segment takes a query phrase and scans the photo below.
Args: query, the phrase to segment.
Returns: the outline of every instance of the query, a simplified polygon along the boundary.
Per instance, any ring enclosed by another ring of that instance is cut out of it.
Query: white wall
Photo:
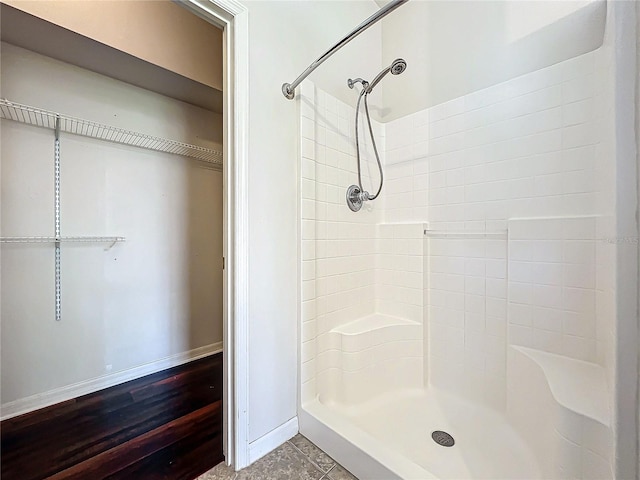
[[[341,370],[340,346],[327,333],[330,328],[352,321],[374,308],[380,312],[366,275],[379,243],[372,238],[371,222],[417,224],[428,221],[431,239],[426,242],[429,270],[425,278],[428,302],[428,382],[500,410],[507,408],[507,346],[520,345],[602,365],[593,367],[614,382],[615,288],[615,244],[611,228],[615,195],[615,154],[610,137],[615,125],[611,97],[612,31],[607,46],[397,119],[382,127],[386,181],[381,199],[370,204],[366,210],[353,215],[344,204],[344,190],[353,179],[353,137],[347,121],[352,108],[316,89],[302,105],[302,279],[303,299],[302,401],[312,401],[318,393],[330,400]],[[611,430],[603,426],[602,449],[586,454],[583,467],[599,478],[612,478]],[[614,390],[602,383],[601,397],[612,399]],[[380,241],[381,228],[372,231]],[[403,278],[395,275],[396,288]]]
[[[348,402],[364,398],[401,384],[421,385],[423,297],[422,293],[422,224],[404,225],[380,225],[382,201],[367,202],[358,213],[350,211],[344,201],[348,186],[358,183],[354,125],[355,108],[306,83],[301,90],[301,245],[302,249],[301,360],[301,398],[303,406],[320,395],[324,400],[335,399]],[[378,168],[368,137],[360,135],[363,188],[371,192],[377,191],[379,179]],[[372,125],[379,150],[384,151],[384,126],[373,120]],[[343,337],[340,328],[350,323],[350,335]],[[364,318],[374,314],[387,315],[385,319]],[[361,118],[360,133],[365,128],[366,122]],[[353,327],[352,322],[362,319],[359,327]],[[396,326],[397,317],[406,321]],[[382,332],[389,333],[392,340],[386,339]]]
[[[343,328],[357,334],[354,320],[375,312],[421,321],[423,315],[421,294],[416,302],[413,291],[422,289],[422,255],[426,256],[424,283],[428,303],[425,366],[429,383],[505,412],[507,403],[507,346],[519,345],[605,366],[611,378],[615,311],[612,304],[615,248],[611,230],[595,228],[599,222],[612,216],[614,155],[608,133],[613,128],[608,91],[611,49],[603,48],[383,124],[373,123],[382,148],[386,179],[382,197],[353,214],[344,203],[346,186],[356,181],[352,107],[315,88],[304,88],[301,106],[302,329],[301,376],[303,406],[316,400],[354,405],[373,395],[369,384],[381,385],[384,374],[371,347],[363,348],[353,336],[340,340]],[[560,464],[591,471],[597,478],[611,478],[612,440],[607,419],[598,436],[600,448],[585,452],[585,462],[561,458]],[[591,393],[605,404],[612,394],[604,381]],[[392,293],[392,300],[406,299],[410,310],[397,304],[385,304],[379,292]],[[427,222],[430,230],[423,251],[422,222]],[[572,448],[572,442],[559,437],[562,452]],[[367,374],[374,364],[376,382]],[[604,368],[590,366],[605,378]],[[364,172],[373,163],[369,153]],[[393,231],[408,233],[394,238]],[[586,435],[587,444],[596,436]]]
[[[610,134],[615,157],[615,194],[614,198],[615,222],[613,237],[615,241],[615,289],[616,327],[613,332],[615,345],[615,391],[614,430],[616,438],[616,478],[633,478],[637,476],[635,457],[638,433],[629,420],[637,413],[638,393],[636,380],[638,376],[638,362],[629,362],[628,358],[637,356],[638,322],[637,297],[639,293],[637,263],[637,248],[629,239],[637,235],[638,228],[637,203],[630,200],[637,196],[637,176],[636,172],[637,142],[634,122],[635,110],[634,96],[637,92],[636,45],[636,2],[609,2],[608,29],[612,33],[604,40],[611,48],[613,59],[608,69],[610,86],[612,92],[608,115],[613,119],[615,130]]]
[[[347,185],[357,182],[353,126],[354,109],[318,89],[305,89],[301,112],[303,293],[303,340],[320,339],[330,329],[374,311],[422,321],[422,303],[416,302],[417,312],[385,308],[379,294],[404,285],[404,279],[394,270],[392,283],[383,273],[401,263],[394,253],[410,254],[411,243],[404,243],[397,252],[375,223],[429,224],[429,230],[461,238],[434,238],[429,241],[431,318],[439,324],[432,327],[432,355],[450,367],[445,371],[432,365],[438,381],[446,377],[449,385],[457,383],[451,367],[467,365],[472,370],[456,377],[483,378],[485,371],[476,372],[477,365],[492,365],[489,372],[502,379],[487,378],[491,391],[505,391],[496,383],[504,378],[508,315],[511,342],[605,365],[611,358],[611,311],[601,307],[599,317],[604,326],[596,328],[596,290],[605,289],[601,280],[596,289],[596,214],[610,214],[611,202],[596,203],[597,192],[612,192],[603,171],[610,169],[611,153],[604,145],[601,124],[604,91],[603,52],[598,50],[382,125],[374,122],[385,164],[386,180],[382,196],[357,213],[350,212],[343,201]],[[509,303],[507,299],[507,228],[509,228]],[[374,163],[370,152],[365,152],[365,173]],[[475,352],[473,340],[485,345],[484,351]],[[445,339],[461,339],[459,350]],[[399,290],[393,292],[397,300],[410,293]],[[377,266],[375,282],[370,270]],[[372,287],[379,279],[384,288]],[[417,254],[422,255],[422,237]]]
[[[474,335],[476,326],[464,321],[458,352],[465,350],[457,370],[484,364],[489,377],[504,383],[504,356],[496,356],[493,367],[486,367],[492,344],[503,348],[505,340],[600,363],[607,371],[610,399],[613,395],[617,326],[629,318],[616,315],[616,237],[615,224],[616,192],[628,207],[629,196],[616,191],[616,181],[626,184],[616,162],[623,162],[628,143],[619,154],[614,136],[629,126],[624,117],[616,117],[618,108],[626,112],[615,81],[627,85],[628,62],[618,63],[628,47],[625,38],[616,38],[622,17],[609,30],[605,47],[588,54],[602,43],[603,3],[588,6],[589,17],[571,15],[549,29],[538,30],[530,39],[550,40],[566,26],[574,32],[560,47],[543,42],[536,51],[529,43],[526,57],[545,59],[542,64],[531,67],[530,74],[514,78],[513,65],[495,63],[493,72],[512,80],[480,91],[480,86],[454,94],[458,79],[474,77],[472,67],[445,78],[452,84],[442,86],[445,103],[429,110],[430,128],[418,131],[415,117],[394,128],[404,139],[392,148],[392,123],[386,125],[386,137],[388,162],[398,164],[386,178],[396,186],[382,217],[387,221],[415,222],[426,216],[434,228],[500,231],[510,226],[509,218],[565,216],[563,228],[553,226],[541,233],[556,236],[562,247],[562,261],[549,261],[547,250],[539,260],[548,260],[541,270],[526,272],[527,282],[536,287],[527,291],[533,308],[548,314],[518,318],[504,300],[498,307],[499,313],[489,326],[488,317],[484,318],[482,335]],[[426,106],[437,103],[424,78],[419,84],[402,91],[403,75],[386,82],[387,89],[402,92],[405,110],[402,115],[416,111],[423,101]],[[506,245],[500,245],[504,252],[485,242],[486,255],[464,260],[498,260],[503,299],[517,296],[512,285],[506,290]],[[429,196],[416,205],[415,196],[423,191],[412,176],[421,156],[429,156]],[[543,270],[552,263],[563,272],[562,285],[545,285]],[[545,248],[535,242],[517,252],[529,262]],[[553,312],[548,303],[553,295],[548,286],[562,288],[562,307]],[[611,449],[597,459],[598,467],[610,474]],[[481,397],[488,386],[476,383],[462,388],[478,388]],[[384,119],[396,118],[391,110],[381,110]],[[384,64],[403,54],[393,53],[382,59]],[[483,398],[498,407],[503,398]],[[551,238],[535,238],[555,248]],[[488,289],[491,276],[485,275],[483,288]],[[415,15],[411,18],[418,24],[426,17]],[[414,40],[414,36],[401,32],[400,38]],[[499,343],[486,342],[489,337],[498,337]],[[450,370],[442,378],[456,378]],[[628,272],[623,261],[617,269]],[[385,95],[384,108],[392,103]],[[591,217],[599,216],[595,228]],[[587,256],[579,247],[587,245]],[[625,210],[625,227],[630,222]],[[495,382],[488,389],[495,392]],[[618,49],[624,53],[615,58]]]
[[[598,50],[475,92],[385,124],[387,189],[383,198],[385,222],[429,222],[429,229],[453,234],[451,239],[431,239],[428,254],[430,258],[429,303],[431,381],[500,408],[504,406],[496,392],[504,392],[506,343],[524,345],[609,366],[610,379],[613,374],[613,313],[611,302],[601,306],[595,319],[596,297],[613,298],[611,284],[596,280],[595,220],[571,220],[575,216],[612,215],[611,175],[613,155],[605,141],[604,118],[604,51]],[[541,222],[545,228],[532,228],[532,218],[565,217],[566,227]],[[509,228],[509,238],[483,238],[484,233],[504,236]],[[419,181],[415,172],[426,173],[427,181]],[[606,202],[598,202],[598,192],[608,195]],[[613,245],[602,243],[602,250],[613,250]],[[515,219],[520,219],[520,228],[515,236]],[[484,378],[480,385],[468,380]],[[428,119],[428,128],[423,128],[424,118]],[[592,227],[581,230],[583,222]],[[463,232],[456,241],[455,232]]]
[[[211,347],[222,341],[222,174],[185,158],[64,134],[61,140],[61,219],[63,235],[125,235],[127,242],[116,245],[64,245],[62,249],[62,321],[55,322],[53,290],[53,245],[2,245],[2,404],[24,400],[30,396],[95,379],[133,369],[202,347]],[[222,140],[220,115],[6,44],[2,44],[2,97],[25,104],[167,138],[213,146]],[[53,235],[53,132],[2,119],[2,236]]]
[[[307,2],[272,2],[252,1],[244,3],[249,9],[250,91],[249,103],[251,107],[249,139],[250,241],[249,271],[250,275],[249,414],[249,438],[252,442],[296,416],[298,328],[298,156],[298,103],[284,98],[280,90],[282,83],[290,82],[327,49],[378,8],[373,1]],[[354,92],[346,88],[346,79],[368,71],[377,72],[380,67],[381,39],[379,26],[368,30],[322,65],[311,78],[332,95],[352,102]]]
[[[558,1],[436,1],[412,0],[391,14],[383,23],[383,63],[387,63],[398,57],[406,58],[409,66],[404,74],[382,85],[385,108],[382,113],[383,121],[392,120],[408,114],[545,67],[590,51],[602,44],[606,6],[605,2],[600,0]]]

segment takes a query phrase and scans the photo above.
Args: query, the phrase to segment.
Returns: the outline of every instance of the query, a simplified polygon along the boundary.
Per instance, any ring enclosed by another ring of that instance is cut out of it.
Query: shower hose
[[[361,101],[364,97],[364,106],[368,127],[375,156],[380,174],[380,183],[376,193],[373,196],[367,193],[367,200],[375,200],[381,192],[384,180],[383,171],[380,160],[371,123],[367,100],[368,95],[370,92],[369,83],[362,81],[363,88],[359,96],[356,108],[355,121],[355,134],[356,150],[358,173],[358,185],[360,188],[361,192],[366,192],[362,185],[361,164],[361,160],[358,125],[358,120]]]

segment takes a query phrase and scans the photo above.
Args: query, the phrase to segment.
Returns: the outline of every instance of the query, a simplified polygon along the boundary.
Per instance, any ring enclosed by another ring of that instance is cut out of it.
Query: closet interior
[[[222,31],[172,2],[33,2],[3,1],[1,7],[1,72],[0,76],[1,158],[0,260],[2,420],[222,351],[223,299]]]

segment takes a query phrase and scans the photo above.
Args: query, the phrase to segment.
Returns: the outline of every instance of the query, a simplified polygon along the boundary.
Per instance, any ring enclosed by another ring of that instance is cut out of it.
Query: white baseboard
[[[249,461],[252,463],[267,454],[286,441],[290,439],[298,433],[298,418],[296,416],[285,423],[249,444]]]
[[[6,403],[0,406],[0,421],[10,418],[90,393],[170,368],[217,353],[221,352],[224,347],[222,342],[215,343],[177,354],[149,363],[111,374],[66,386]]]

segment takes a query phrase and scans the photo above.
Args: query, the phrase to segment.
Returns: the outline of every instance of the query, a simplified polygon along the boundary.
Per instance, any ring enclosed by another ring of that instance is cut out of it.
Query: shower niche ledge
[[[389,327],[419,327],[421,331],[421,324],[412,320],[394,316],[382,314],[370,314],[334,328],[331,332],[343,335],[359,335],[369,333]]]

